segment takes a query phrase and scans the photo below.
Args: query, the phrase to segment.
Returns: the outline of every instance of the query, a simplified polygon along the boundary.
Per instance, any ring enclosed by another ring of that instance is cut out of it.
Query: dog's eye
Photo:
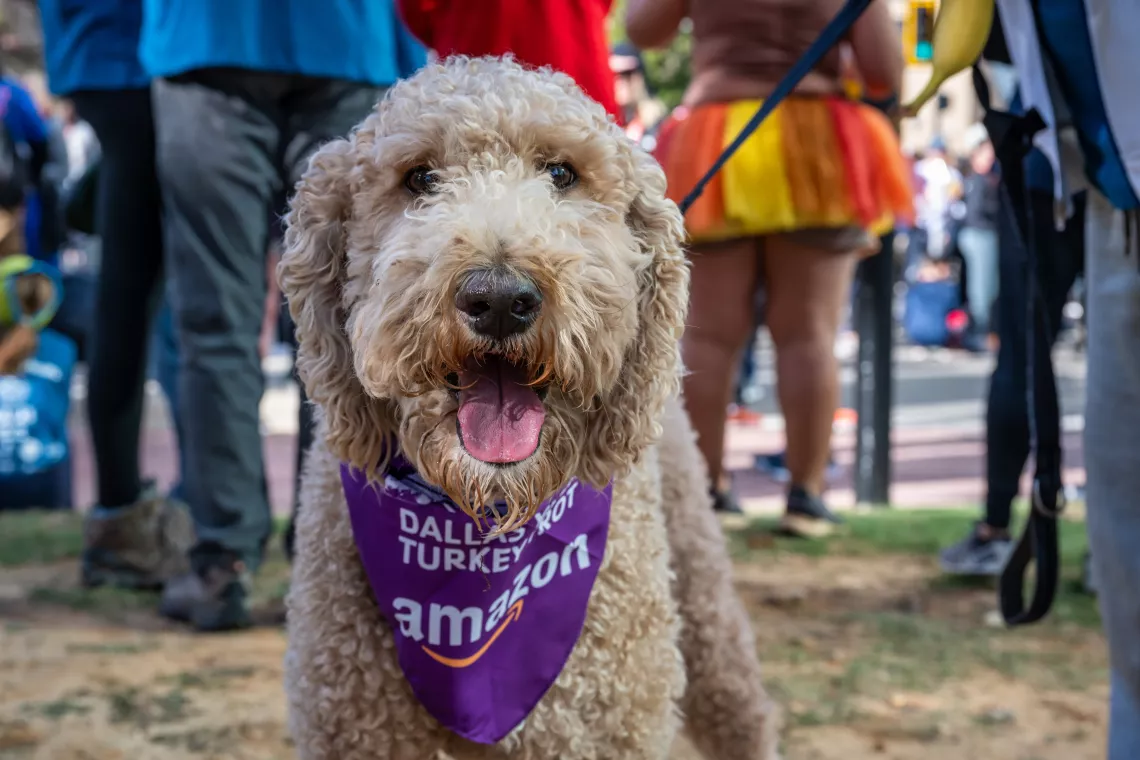
[[[549,164],[546,169],[550,176],[555,187],[560,190],[566,190],[574,186],[578,180],[578,176],[573,167],[565,163]]]
[[[434,192],[439,177],[427,167],[423,166],[418,166],[409,170],[405,176],[404,181],[405,187],[415,195],[422,195]]]

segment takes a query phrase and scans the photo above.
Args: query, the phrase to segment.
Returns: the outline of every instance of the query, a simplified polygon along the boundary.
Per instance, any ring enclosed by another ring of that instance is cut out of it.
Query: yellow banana
[[[950,77],[972,66],[981,55],[991,30],[995,8],[995,0],[942,0],[935,19],[932,37],[932,75],[926,86],[917,97],[903,107],[904,116],[913,117],[925,103],[935,95],[942,84]]]

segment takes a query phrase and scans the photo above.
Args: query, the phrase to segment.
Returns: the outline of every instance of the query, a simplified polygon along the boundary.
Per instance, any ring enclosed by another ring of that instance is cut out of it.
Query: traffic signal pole
[[[894,333],[893,306],[895,280],[894,234],[882,237],[880,254],[865,259],[860,263],[856,277],[857,286],[853,319],[859,339],[855,405],[857,416],[854,477],[856,501],[862,505],[889,506],[892,463],[891,422],[893,403],[893,355]],[[933,0],[908,0],[902,27],[902,41],[906,62],[911,65],[923,65],[931,62],[933,27],[937,3]],[[940,116],[945,102],[940,99]]]
[[[891,462],[891,416],[893,401],[893,296],[895,277],[895,262],[892,233],[882,239],[882,248],[879,254],[863,259],[858,268],[853,320],[859,339],[857,359],[856,400],[857,421],[854,477],[856,502],[861,505],[887,506],[890,502]]]

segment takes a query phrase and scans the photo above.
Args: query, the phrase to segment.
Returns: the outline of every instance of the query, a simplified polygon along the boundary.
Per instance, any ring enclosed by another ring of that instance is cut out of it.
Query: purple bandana
[[[381,484],[370,487],[363,474],[342,464],[341,475],[356,545],[379,608],[393,628],[400,666],[418,700],[443,726],[474,743],[493,744],[501,740],[526,718],[560,674],[583,629],[589,598],[605,551],[613,485],[599,492],[575,479],[540,506],[536,516],[516,532],[485,539],[476,523],[438,490],[422,481],[406,462],[396,460]]]

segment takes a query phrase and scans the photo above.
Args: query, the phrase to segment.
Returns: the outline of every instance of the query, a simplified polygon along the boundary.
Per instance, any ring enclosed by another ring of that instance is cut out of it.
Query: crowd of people
[[[61,187],[86,203],[101,254],[93,281],[73,278],[68,308],[62,309],[57,327],[76,338],[88,367],[88,410],[96,464],[97,502],[89,512],[84,581],[165,588],[164,611],[209,629],[242,622],[244,577],[259,564],[271,525],[256,409],[264,387],[260,364],[274,339],[290,343],[292,331],[272,284],[284,202],[313,148],[362,120],[387,85],[436,56],[511,53],[526,63],[563,69],[657,156],[667,170],[670,196],[679,201],[799,54],[804,42],[772,31],[794,22],[811,33],[835,10],[825,1],[803,20],[779,4],[758,3],[753,10],[689,9],[668,0],[633,0],[625,11],[628,40],[610,48],[605,31],[609,2],[545,3],[544,11],[493,19],[466,6],[413,0],[319,22],[356,54],[346,57],[311,39],[287,53],[272,43],[308,20],[267,19],[250,8],[231,34],[213,29],[205,6],[180,14],[149,15],[139,0],[93,4],[86,19],[117,21],[95,32],[46,1],[42,11],[53,114],[38,130],[60,136]],[[843,520],[822,501],[829,475],[836,471],[829,440],[839,393],[835,345],[850,299],[855,265],[880,250],[880,235],[895,228],[909,237],[902,276],[912,285],[905,322],[917,342],[941,342],[975,350],[1001,345],[991,393],[988,517],[943,559],[948,570],[998,572],[1007,550],[1010,507],[1028,451],[1017,372],[1024,299],[1006,280],[999,300],[999,174],[989,137],[981,123],[968,129],[960,161],[951,161],[940,138],[908,161],[880,107],[900,90],[903,62],[888,10],[877,2],[843,43],[752,138],[687,214],[693,272],[690,326],[682,344],[689,373],[684,394],[709,470],[714,510],[741,512],[722,461],[727,418],[746,419],[758,331],[766,328],[775,346],[776,391],[787,423],[785,451],[757,457],[755,466],[788,484],[783,530],[797,536],[822,536]],[[145,380],[157,376],[169,403],[180,454],[180,481],[166,494],[140,474],[138,455]],[[680,105],[669,112],[650,96],[641,51],[669,43],[685,19],[692,29],[692,78]],[[122,536],[137,542],[155,522],[167,526],[142,553],[150,562],[122,562]],[[562,46],[535,37],[538,24],[571,25],[581,33]],[[313,432],[311,408],[300,404],[297,474]],[[1057,312],[1081,266],[1078,250],[1051,300]],[[28,246],[49,260],[58,250],[29,225]],[[175,579],[159,556],[185,554]],[[27,504],[71,503],[56,488],[57,498],[25,496]],[[349,31],[359,23],[379,45],[365,45]],[[954,337],[953,314],[967,315]],[[181,519],[189,503],[194,528]]]
[[[248,625],[247,583],[263,559],[272,526],[258,416],[269,335],[288,343],[293,333],[272,284],[280,213],[314,149],[360,122],[388,87],[435,56],[512,54],[524,63],[563,70],[659,158],[676,202],[686,195],[841,4],[836,0],[686,3],[682,0],[628,0],[623,7],[626,41],[612,49],[606,32],[611,0],[497,2],[497,12],[460,0],[386,0],[361,4],[295,5],[285,14],[268,2],[235,4],[221,0],[95,0],[79,5],[40,0],[51,104],[39,108],[19,81],[0,79],[4,135],[29,171],[25,196],[2,211],[9,240],[0,245],[67,271],[63,250],[98,240],[89,299],[82,278],[72,278],[51,327],[74,341],[87,368],[87,408],[96,466],[97,503],[85,507],[84,583],[162,589],[161,613],[208,632]],[[788,482],[781,528],[795,536],[822,536],[843,520],[824,502],[840,376],[835,351],[860,259],[884,253],[880,238],[894,229],[905,235],[906,331],[914,342],[998,352],[988,399],[985,509],[973,531],[941,556],[950,573],[997,574],[1009,553],[1012,508],[1031,443],[1025,368],[1028,303],[1042,297],[1055,337],[1072,287],[1083,274],[1089,285],[1090,343],[1089,498],[1117,506],[1089,516],[1104,576],[1122,583],[1135,569],[1110,521],[1131,522],[1129,445],[1140,425],[1120,433],[1113,409],[1135,408],[1136,352],[1120,348],[1137,310],[1138,276],[1118,261],[1134,243],[1137,179],[1126,158],[1137,137],[1104,128],[1106,103],[1063,77],[1057,85],[1022,65],[1010,110],[1048,107],[1057,139],[1025,160],[1037,256],[1050,260],[1053,276],[1032,294],[991,136],[980,122],[966,131],[960,161],[951,160],[941,139],[908,162],[889,116],[901,88],[903,60],[897,29],[884,0],[875,0],[847,37],[731,158],[686,215],[692,273],[684,397],[708,470],[712,508],[729,513],[742,510],[722,462],[728,409],[747,406],[757,330],[763,325],[774,345],[776,390],[786,423],[786,450],[768,462]],[[0,507],[71,506],[68,455],[20,460],[14,429],[0,429]],[[170,404],[181,462],[178,486],[163,493],[139,471],[145,381],[157,375]],[[667,45],[684,25],[692,25],[691,78],[680,105],[668,112],[650,97],[640,51]],[[1087,63],[1053,32],[1042,24],[1040,44],[1056,69]],[[1140,705],[1135,662],[1118,661],[1113,692]],[[1136,604],[1106,605],[1114,646],[1137,618]],[[313,433],[312,409],[301,399],[297,472]],[[1091,188],[1077,194],[1069,156],[1082,157]]]

